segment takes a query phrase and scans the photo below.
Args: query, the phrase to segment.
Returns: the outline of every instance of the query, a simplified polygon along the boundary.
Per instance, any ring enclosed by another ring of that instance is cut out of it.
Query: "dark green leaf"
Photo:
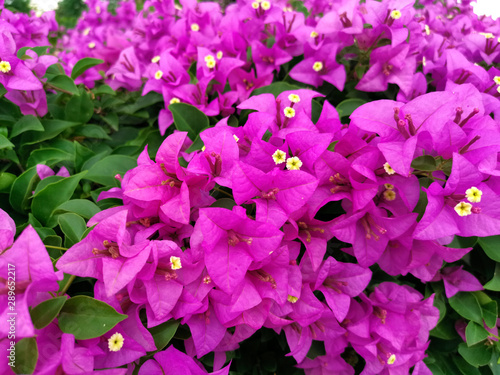
[[[38,118],[32,115],[27,115],[22,117],[14,125],[10,137],[12,138],[26,131],[44,131],[44,128]]]
[[[8,193],[14,181],[16,180],[17,176],[13,174],[6,172],[0,172],[0,193]]]
[[[84,178],[103,185],[115,185],[116,183],[115,174],[122,174],[137,166],[137,162],[136,158],[122,155],[109,155],[98,161],[90,168],[86,177]]]
[[[83,199],[74,199],[63,203],[56,208],[56,212],[61,211],[76,213],[86,219],[90,219],[93,216],[100,211],[99,207],[94,203],[89,200]]]
[[[454,236],[454,238],[452,242],[445,246],[452,248],[467,248],[472,247],[477,243],[478,237],[472,236],[474,237],[466,237]]]
[[[80,180],[87,173],[85,171],[78,174],[64,178],[48,185],[34,195],[32,203],[32,212],[39,221],[44,224],[48,222],[56,208],[71,198]]]
[[[476,368],[467,363],[462,357],[454,355],[453,354],[452,359],[456,366],[459,371],[460,371],[461,375],[481,375],[481,372]]]
[[[84,340],[98,337],[104,334],[113,328],[121,321],[127,318],[127,315],[120,314],[112,307],[106,303],[87,296],[79,295],[68,299],[62,308],[58,320],[59,326],[62,332],[73,334],[77,340]]]
[[[458,351],[461,356],[470,364],[475,367],[486,365],[490,360],[492,354],[484,344],[485,343],[479,343],[470,347],[468,347],[466,343],[461,343],[458,347]]]
[[[489,328],[493,328],[496,326],[498,315],[498,307],[497,302],[492,300],[492,301],[486,303],[481,305],[483,316],[485,323]]]
[[[101,118],[107,123],[107,124],[111,126],[111,128],[115,130],[115,131],[118,130],[119,124],[119,119],[117,114],[113,112],[112,112]]]
[[[29,196],[31,196],[35,182],[39,180],[39,177],[36,170],[36,167],[32,167],[21,174],[14,182],[11,187],[9,198],[10,205],[17,211],[22,213],[30,206],[27,204]]]
[[[104,61],[100,59],[92,58],[87,57],[80,60],[75,64],[73,68],[71,73],[71,77],[73,80],[80,76],[82,74],[87,70],[91,68],[100,64],[104,63]]]
[[[28,145],[40,142],[54,138],[65,130],[74,126],[78,125],[78,123],[71,122],[60,120],[43,120],[41,121],[45,131],[41,132],[28,132],[23,134],[22,139],[22,144]]]
[[[484,288],[488,290],[496,291],[500,291],[500,263],[497,263],[495,267],[493,278],[484,285]]]
[[[62,297],[52,298],[40,303],[30,311],[30,315],[35,328],[41,329],[49,325],[55,318],[59,313],[68,298],[65,296],[60,296]]]
[[[486,254],[489,258],[496,261],[496,262],[500,262],[500,235],[495,235],[497,236],[492,236],[488,237],[478,238],[478,242],[481,246]]]
[[[102,126],[94,125],[90,125],[88,124],[75,128],[74,135],[76,136],[80,136],[85,138],[104,139],[109,140],[111,139]]]
[[[79,91],[74,82],[71,78],[63,74],[59,74],[52,77],[48,80],[49,85],[49,89],[51,87],[61,90],[62,92],[66,92],[70,93],[74,95],[78,95]]]
[[[366,103],[364,100],[356,98],[350,98],[352,99],[347,99],[343,101],[336,106],[336,109],[339,115],[339,119],[345,116],[350,116],[354,110],[358,108],[360,106]]]
[[[172,112],[174,120],[174,124],[177,129],[181,131],[187,131],[190,139],[194,141],[199,133],[204,129],[209,126],[209,120],[207,116],[202,112],[195,107],[191,105],[184,103],[175,103],[168,106],[168,109]]]
[[[21,374],[25,375],[34,373],[39,354],[37,344],[35,337],[28,338],[24,338],[17,342],[15,346],[15,367],[11,367],[13,371],[17,374]]]
[[[460,315],[469,320],[471,320],[479,324],[482,324],[482,312],[481,307],[476,297],[473,293],[465,292],[459,292],[448,300],[452,308]]]
[[[412,161],[411,166],[413,168],[422,171],[436,171],[437,167],[435,158],[429,155],[424,155],[416,158]]]
[[[483,326],[476,323],[472,321],[470,321],[467,326],[465,332],[466,337],[467,345],[470,346],[474,345],[482,341],[486,340],[489,334]]]
[[[38,56],[41,56],[47,54],[47,49],[48,49],[52,46],[38,46],[36,47],[24,47],[20,48],[17,52],[17,56],[20,60],[21,59],[26,55],[26,51],[29,49],[34,51]]]
[[[104,84],[93,90],[93,91],[95,95],[101,95],[105,94],[114,96],[117,93],[109,86]]]
[[[83,91],[78,95],[72,96],[66,106],[65,113],[65,120],[84,124],[88,122],[92,117],[94,109],[94,105],[88,93]]]
[[[203,141],[201,139],[200,135],[198,134],[195,139],[193,143],[191,145],[186,151],[188,153],[190,153],[197,150],[200,150],[204,145]]]
[[[38,164],[43,164],[51,166],[61,161],[66,160],[73,160],[74,156],[62,150],[54,148],[44,148],[33,151],[28,158],[27,165],[29,167],[35,166]]]
[[[65,236],[64,247],[68,248],[79,242],[83,234],[87,228],[85,220],[80,216],[76,214],[72,213],[67,213],[59,216],[58,221],[60,227]]]
[[[3,149],[9,148],[13,148],[14,146],[14,144],[9,141],[5,136],[0,134],[0,150]]]
[[[170,320],[150,329],[149,330],[154,340],[155,345],[158,351],[159,351],[166,347],[175,334],[179,325],[179,322],[175,320]]]

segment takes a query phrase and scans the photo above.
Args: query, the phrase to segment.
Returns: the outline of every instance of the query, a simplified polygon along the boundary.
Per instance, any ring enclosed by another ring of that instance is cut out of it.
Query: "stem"
[[[52,85],[53,84],[47,83],[45,83],[43,84],[45,88],[51,89],[64,93],[68,94],[72,96],[75,95],[71,92],[66,90]]]
[[[216,187],[213,188],[213,189],[228,196],[229,196],[229,197],[234,199],[234,198],[231,194],[224,191]]]
[[[47,245],[44,246],[47,248],[51,248],[55,249],[64,250],[64,251],[68,250],[67,248],[55,246]]]
[[[58,294],[62,296],[66,293],[70,286],[73,281],[75,280],[76,276],[77,275],[71,275],[61,292]]]

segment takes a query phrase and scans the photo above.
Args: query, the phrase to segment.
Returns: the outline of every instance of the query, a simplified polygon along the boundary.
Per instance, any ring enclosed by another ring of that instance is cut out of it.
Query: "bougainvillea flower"
[[[442,279],[444,283],[446,297],[450,298],[460,291],[475,291],[482,290],[483,288],[480,282],[473,275],[468,272],[463,270],[463,266],[457,266],[453,267],[447,267],[441,270],[440,274],[432,281],[438,281],[438,279]]]

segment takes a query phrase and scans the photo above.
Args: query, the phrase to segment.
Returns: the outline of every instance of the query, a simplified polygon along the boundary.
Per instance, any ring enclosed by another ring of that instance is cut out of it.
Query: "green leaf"
[[[497,236],[493,236],[478,238],[478,242],[481,246],[484,251],[489,258],[496,261],[496,262],[500,262],[500,235],[495,235]]]
[[[22,117],[14,124],[10,137],[13,138],[22,133],[26,131],[43,131],[45,130],[43,126],[38,118],[32,115],[26,115]]]
[[[275,82],[270,85],[266,86],[256,89],[252,92],[251,96],[260,95],[265,93],[269,93],[274,95],[276,97],[281,93],[285,91],[296,90],[300,89],[300,87],[284,82]]]
[[[67,299],[67,296],[62,296],[60,297],[52,298],[42,302],[35,307],[30,311],[30,315],[33,323],[36,329],[41,329],[49,325],[56,317],[59,313],[65,303]]]
[[[184,103],[175,103],[169,105],[168,109],[172,112],[174,120],[174,124],[177,129],[181,131],[187,131],[190,139],[194,141],[199,133],[205,128],[209,127],[209,120],[207,116],[202,112],[195,107],[191,105]]]
[[[107,123],[107,124],[111,126],[111,128],[117,131],[119,127],[119,120],[118,115],[114,112],[112,112],[101,118]]]
[[[48,185],[34,195],[32,202],[32,210],[33,214],[41,223],[46,224],[50,219],[55,209],[63,203],[69,200],[73,194],[80,180],[87,172],[85,171],[78,174],[64,178]]]
[[[0,172],[0,193],[8,193],[14,181],[16,180],[17,176],[13,174],[6,172]]]
[[[73,68],[71,73],[71,77],[73,80],[80,76],[81,75],[87,70],[91,68],[100,64],[104,63],[104,61],[100,59],[92,58],[87,57],[80,60],[75,64]]]
[[[65,120],[75,122],[81,123],[85,124],[91,119],[94,111],[94,105],[88,93],[82,90],[81,94],[72,96],[68,102],[65,109]]]
[[[160,351],[167,346],[175,334],[179,325],[179,322],[175,320],[170,320],[148,330],[153,337],[155,345],[158,351]]]
[[[9,148],[13,148],[14,146],[14,144],[9,141],[5,136],[0,134],[0,150],[2,149]]]
[[[458,335],[455,328],[454,323],[449,319],[443,319],[443,320],[439,322],[437,326],[430,331],[430,335],[444,340],[451,340],[457,337]]]
[[[37,143],[54,138],[65,130],[80,124],[72,122],[61,120],[54,119],[56,120],[43,120],[41,121],[44,128],[44,132],[28,132],[23,135],[21,141],[22,145],[28,145]]]
[[[200,135],[198,134],[195,139],[193,143],[191,145],[186,151],[188,153],[190,153],[197,150],[200,150],[204,145],[203,141],[201,139]]]
[[[493,278],[484,285],[484,289],[495,291],[500,291],[500,263],[497,263],[495,267]],[[1,181],[1,176],[0,179]]]
[[[29,338],[24,338],[17,342],[15,346],[15,367],[10,368],[17,374],[32,374],[34,373],[39,354],[37,344],[35,337],[31,337]]]
[[[458,369],[462,375],[481,375],[481,372],[476,368],[472,366],[468,363],[461,357],[460,356],[452,355],[452,359]]]
[[[121,155],[109,155],[98,161],[90,168],[85,178],[103,185],[111,185],[115,186],[116,183],[115,174],[122,174],[137,166],[137,159],[129,156]]]
[[[437,170],[437,166],[435,158],[429,155],[424,155],[416,158],[412,161],[411,166],[412,168],[423,171],[435,171]]]
[[[58,221],[60,227],[65,236],[64,247],[68,248],[79,242],[83,234],[87,228],[85,220],[80,216],[76,214],[72,213],[67,213],[59,216]]]
[[[51,48],[51,46],[38,46],[36,47],[24,47],[20,48],[17,52],[17,56],[19,59],[23,59],[24,56],[28,56],[30,58],[32,58],[27,55],[26,55],[26,51],[29,49],[34,51],[39,57],[48,53],[47,49]]]
[[[469,347],[474,345],[482,341],[486,340],[489,334],[483,326],[476,323],[472,321],[470,321],[467,326],[465,332],[467,344]]]
[[[94,94],[97,95],[101,95],[105,94],[115,96],[116,94],[116,92],[108,85],[104,84],[95,89],[93,89]]]
[[[468,347],[466,343],[461,343],[458,347],[458,351],[461,356],[470,364],[475,367],[486,365],[490,360],[492,353],[488,349],[483,343],[479,343],[470,347]]]
[[[57,90],[58,89],[63,90],[63,92],[68,92],[74,95],[78,95],[79,91],[73,80],[71,78],[64,74],[60,74],[50,78],[48,81],[49,84]]]
[[[478,237],[475,236],[471,237],[463,237],[455,235],[452,242],[445,246],[452,248],[465,248],[472,247],[477,243]]]
[[[113,328],[120,322],[127,318],[127,315],[120,314],[111,306],[103,302],[87,296],[79,295],[68,299],[62,308],[58,320],[59,326],[62,332],[73,334],[77,340],[84,340],[98,337],[104,334]]]
[[[454,296],[448,299],[450,306],[460,315],[465,318],[473,321],[479,324],[482,324],[482,312],[481,307],[476,297],[473,293],[465,292],[459,292]]]
[[[67,160],[73,160],[74,156],[60,149],[54,148],[43,148],[31,152],[27,162],[28,167],[36,166],[38,164],[44,164],[50,166],[62,161]]]
[[[347,99],[343,101],[336,106],[336,109],[339,114],[339,118],[345,117],[346,116],[350,116],[354,110],[358,108],[360,106],[366,103],[366,101],[358,98],[350,98],[352,99]]]
[[[493,300],[489,302],[481,305],[483,316],[484,321],[486,325],[490,328],[494,328],[496,325],[497,320],[498,316],[498,307],[497,302]]]
[[[86,219],[90,219],[92,217],[100,211],[99,207],[96,204],[89,200],[83,199],[74,199],[63,203],[55,209],[56,213],[60,211],[75,213],[81,216]]]
[[[102,139],[111,140],[111,139],[102,126],[96,125],[92,125],[88,124],[75,128],[74,135],[75,136],[80,136],[86,138]]]
[[[23,213],[28,209],[28,198],[31,196],[35,182],[39,180],[39,177],[36,170],[36,167],[32,167],[27,170],[20,175],[14,182],[11,187],[9,198],[10,205],[17,211]]]

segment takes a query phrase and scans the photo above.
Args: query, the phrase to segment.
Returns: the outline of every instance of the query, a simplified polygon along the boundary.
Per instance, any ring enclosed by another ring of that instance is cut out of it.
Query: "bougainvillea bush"
[[[57,25],[54,12],[39,14],[14,13],[0,1],[0,288],[1,374],[197,375],[202,374],[391,374],[500,374],[500,347],[498,309],[500,283],[500,21],[475,15],[468,1],[392,0],[239,1],[232,3],[157,0],[113,2],[90,0],[73,30]]]

